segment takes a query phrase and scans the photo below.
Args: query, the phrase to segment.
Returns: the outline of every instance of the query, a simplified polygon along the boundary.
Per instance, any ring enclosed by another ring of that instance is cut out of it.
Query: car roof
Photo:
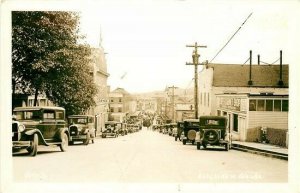
[[[83,117],[95,117],[91,115],[71,115],[67,117],[70,118],[75,118],[80,117],[78,118]]]
[[[49,110],[61,110],[65,111],[66,110],[62,107],[48,106],[35,106],[31,107],[18,107],[14,108],[14,111],[21,111],[36,110],[40,110],[44,109]]]
[[[199,122],[199,120],[197,119],[185,119],[184,122],[186,121],[187,122]]]

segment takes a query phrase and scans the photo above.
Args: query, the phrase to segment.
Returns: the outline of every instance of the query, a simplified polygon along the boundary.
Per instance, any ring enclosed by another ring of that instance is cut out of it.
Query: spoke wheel
[[[62,152],[63,152],[67,151],[68,145],[68,135],[65,133],[64,132],[61,136],[61,141],[62,141],[60,145],[59,146]]]

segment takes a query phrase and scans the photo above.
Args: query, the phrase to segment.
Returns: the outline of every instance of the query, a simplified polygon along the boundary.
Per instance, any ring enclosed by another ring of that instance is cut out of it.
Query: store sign
[[[230,110],[241,111],[246,111],[246,99],[237,98],[227,97],[222,97],[224,98],[220,98],[219,102],[218,107]]]

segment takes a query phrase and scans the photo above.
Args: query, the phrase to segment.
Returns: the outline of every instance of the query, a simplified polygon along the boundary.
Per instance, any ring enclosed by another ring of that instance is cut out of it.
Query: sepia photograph
[[[299,21],[300,0],[247,0],[243,1],[233,0],[89,0],[60,1],[24,0],[2,0],[0,15],[1,23],[0,110],[0,193],[34,192],[68,192],[72,193],[101,192],[236,192],[299,192],[300,162],[299,101]]]

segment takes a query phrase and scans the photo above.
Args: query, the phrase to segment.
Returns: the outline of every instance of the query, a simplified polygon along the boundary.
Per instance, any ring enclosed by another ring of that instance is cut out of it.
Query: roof
[[[212,85],[216,87],[248,87],[249,76],[250,68],[249,64],[245,65],[235,64],[208,64],[207,67],[209,68],[213,68],[213,81]],[[280,65],[252,65],[252,79],[253,83],[252,87],[279,87],[278,84],[280,73]],[[283,87],[289,87],[289,66],[285,63],[282,67],[282,73]]]
[[[200,116],[200,119],[228,119],[224,116]]]
[[[199,122],[199,120],[197,119],[184,119],[183,122],[186,122],[184,121],[189,122]]]
[[[95,117],[92,115],[71,115],[69,116],[68,117],[68,118],[72,118],[85,117]]]
[[[61,107],[47,106],[35,106],[31,107],[18,107],[14,108],[14,111],[21,111],[36,110],[40,110],[44,109],[53,110],[62,110],[64,111],[65,109]]]

